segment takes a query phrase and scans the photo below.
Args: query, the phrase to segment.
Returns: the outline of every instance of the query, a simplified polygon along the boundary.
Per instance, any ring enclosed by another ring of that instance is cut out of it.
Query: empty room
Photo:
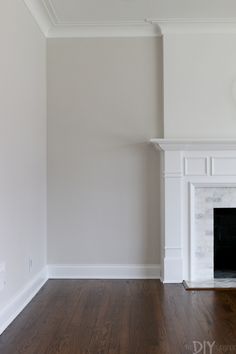
[[[0,354],[236,354],[236,0],[0,0],[0,34],[1,44],[0,67]]]

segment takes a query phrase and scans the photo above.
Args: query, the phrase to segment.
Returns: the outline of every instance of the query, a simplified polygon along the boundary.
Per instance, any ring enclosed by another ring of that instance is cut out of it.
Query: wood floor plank
[[[236,353],[236,292],[196,291],[186,291],[180,284],[164,285],[156,280],[49,280],[34,299],[0,337],[0,354],[190,354],[194,352],[193,341],[215,343],[212,353]]]

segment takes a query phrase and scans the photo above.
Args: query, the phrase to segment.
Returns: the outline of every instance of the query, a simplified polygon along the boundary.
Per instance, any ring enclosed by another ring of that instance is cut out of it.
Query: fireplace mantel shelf
[[[155,145],[158,150],[165,151],[219,151],[236,150],[236,139],[187,139],[183,138],[175,139],[168,139],[154,138],[149,141]]]

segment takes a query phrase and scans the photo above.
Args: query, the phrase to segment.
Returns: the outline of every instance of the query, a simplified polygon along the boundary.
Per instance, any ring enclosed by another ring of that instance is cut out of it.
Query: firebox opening
[[[236,208],[214,208],[214,278],[236,278]]]

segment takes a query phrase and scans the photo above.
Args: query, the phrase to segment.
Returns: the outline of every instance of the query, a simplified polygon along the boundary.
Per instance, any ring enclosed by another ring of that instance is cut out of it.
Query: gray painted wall
[[[1,0],[0,23],[1,61],[0,70],[0,95],[1,99],[0,110],[0,226],[0,265],[5,263],[6,275],[6,285],[0,293],[0,310],[14,296],[46,265],[46,116],[46,41],[25,5],[23,1],[17,1]],[[29,273],[29,258],[33,259],[32,267]]]
[[[162,136],[162,50],[161,39],[149,38],[111,39],[48,39],[48,264],[144,264],[159,263],[160,255],[159,241],[160,237],[159,198],[159,155],[147,142],[152,137]]]

